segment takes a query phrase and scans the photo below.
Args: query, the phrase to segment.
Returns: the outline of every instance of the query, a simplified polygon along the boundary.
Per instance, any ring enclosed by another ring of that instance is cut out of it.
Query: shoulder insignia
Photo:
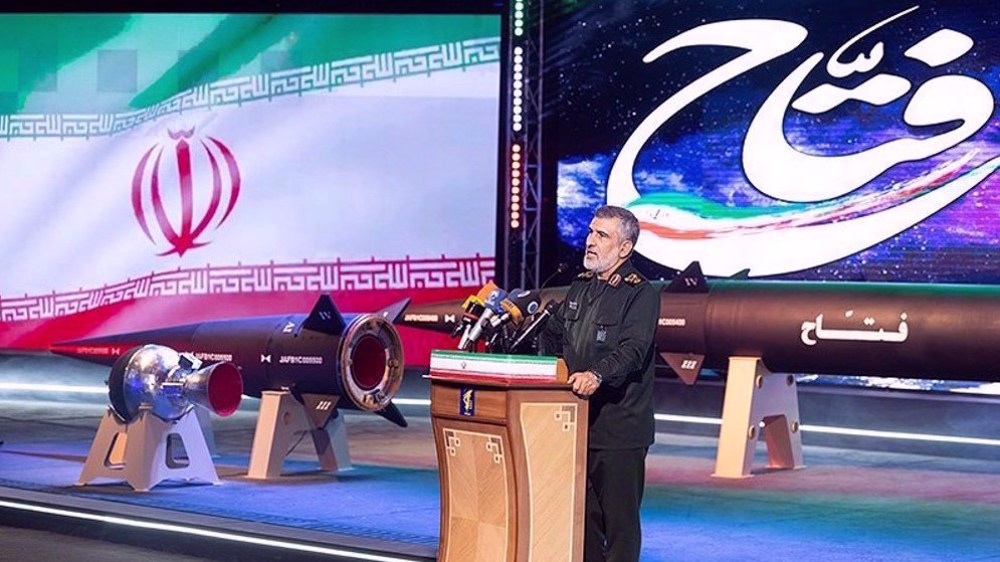
[[[589,279],[593,277],[594,276],[594,272],[588,270],[581,273],[576,276],[577,279]]]
[[[616,288],[621,283],[622,279],[621,274],[616,273],[609,279],[608,283],[612,288]]]
[[[631,285],[636,285],[640,283],[644,280],[639,274],[633,272],[626,276],[624,280],[627,283]]]

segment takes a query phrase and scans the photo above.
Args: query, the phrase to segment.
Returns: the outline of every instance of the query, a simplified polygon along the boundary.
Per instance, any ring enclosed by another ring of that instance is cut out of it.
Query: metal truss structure
[[[542,36],[544,13],[542,0],[512,0],[508,6],[507,45],[505,75],[503,82],[507,85],[503,100],[505,117],[502,136],[505,140],[502,156],[504,163],[501,180],[503,188],[501,199],[503,207],[497,214],[504,217],[502,230],[503,236],[502,266],[497,271],[502,274],[500,281],[506,287],[534,288],[539,286],[541,270],[542,220],[542,114],[544,45]]]

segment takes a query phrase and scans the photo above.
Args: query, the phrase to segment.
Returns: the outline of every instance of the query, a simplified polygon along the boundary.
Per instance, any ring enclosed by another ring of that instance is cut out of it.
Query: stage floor
[[[1000,462],[806,446],[806,468],[794,471],[755,470],[755,477],[739,481],[712,478],[716,439],[660,433],[649,456],[643,512],[643,561],[806,560],[1000,560]],[[222,486],[166,483],[142,494],[121,483],[75,486],[104,407],[98,404],[3,400],[0,406],[0,498],[34,501],[157,519],[169,522],[397,554],[404,559],[434,559],[439,525],[438,477],[427,409],[409,412],[410,427],[401,429],[375,416],[349,413],[346,419],[354,469],[337,474],[318,472],[308,439],[299,444],[286,461],[287,475],[275,483],[245,479],[256,416],[252,400],[232,417],[214,421],[218,465]],[[762,444],[756,467],[765,466]]]

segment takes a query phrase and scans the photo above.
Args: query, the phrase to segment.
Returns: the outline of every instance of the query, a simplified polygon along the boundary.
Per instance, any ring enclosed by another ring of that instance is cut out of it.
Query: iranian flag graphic
[[[343,312],[370,312],[406,297],[419,301],[465,297],[494,276],[500,23],[486,16],[402,16],[119,15],[0,16],[0,31],[18,46],[0,55],[0,153],[0,349],[47,349],[53,342],[216,319],[309,311],[319,294],[328,293]],[[403,330],[408,362],[425,365],[429,347],[448,344]]]

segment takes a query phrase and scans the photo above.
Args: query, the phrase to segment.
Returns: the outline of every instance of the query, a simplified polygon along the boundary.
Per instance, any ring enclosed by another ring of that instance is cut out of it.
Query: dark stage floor
[[[754,478],[739,481],[712,479],[715,439],[660,433],[649,458],[646,495],[643,508],[644,561],[691,560],[1000,560],[1000,462],[806,446],[806,468],[798,471],[758,472]],[[346,417],[355,468],[342,474],[319,473],[310,457],[310,444],[302,443],[290,456],[291,473],[279,482],[262,483],[244,479],[255,421],[254,400],[231,418],[215,420],[221,486],[166,483],[143,495],[120,483],[74,487],[103,409],[102,404],[0,400],[0,435],[6,442],[0,449],[0,500],[38,502],[143,518],[159,518],[178,524],[274,537],[332,548],[354,547],[392,554],[397,560],[433,558],[436,552],[439,509],[437,476],[429,418],[410,413],[410,427],[402,430],[375,416],[357,414]],[[5,531],[0,537],[5,549],[33,539]],[[109,552],[131,546],[109,545]],[[50,545],[50,534],[37,539]]]

